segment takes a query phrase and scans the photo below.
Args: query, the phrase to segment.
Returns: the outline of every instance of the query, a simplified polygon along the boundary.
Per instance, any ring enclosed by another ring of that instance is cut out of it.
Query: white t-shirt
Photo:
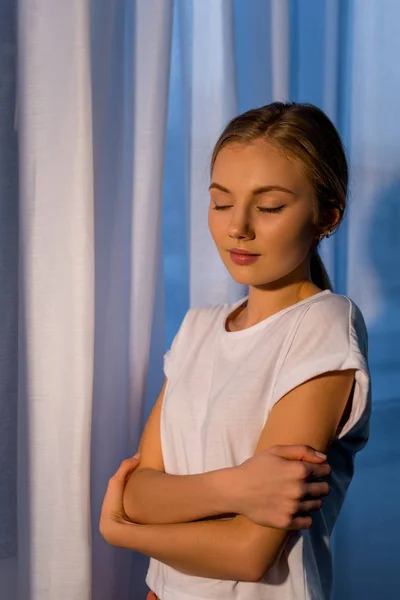
[[[259,582],[230,581],[190,576],[151,558],[145,583],[163,600],[329,600],[332,583],[332,571],[329,539],[353,474],[353,461],[355,453],[364,447],[368,439],[371,402],[370,381],[367,359],[367,332],[361,312],[349,298],[326,290],[284,309],[246,329],[230,332],[225,329],[226,317],[246,299],[233,304],[189,309],[169,351],[165,354],[164,371],[168,379],[161,415],[161,442],[166,473],[182,475],[200,473],[221,468],[237,466],[254,454],[257,443],[269,413],[276,402],[292,389],[317,375],[334,370],[356,369],[356,379],[350,416],[329,451],[328,461],[332,468],[330,479],[331,493],[324,501],[322,510],[313,514],[313,528],[291,534],[279,560]]]

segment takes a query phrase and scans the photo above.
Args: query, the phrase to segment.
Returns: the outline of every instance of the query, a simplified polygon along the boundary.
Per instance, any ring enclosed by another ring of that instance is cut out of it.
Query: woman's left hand
[[[128,518],[124,510],[123,503],[123,494],[128,479],[130,475],[139,464],[140,456],[138,454],[133,457],[124,460],[116,472],[109,480],[106,492],[103,501],[99,524],[99,531],[103,538],[109,543],[113,545],[121,545],[118,533],[121,531],[121,527],[128,524],[132,526],[133,524]]]

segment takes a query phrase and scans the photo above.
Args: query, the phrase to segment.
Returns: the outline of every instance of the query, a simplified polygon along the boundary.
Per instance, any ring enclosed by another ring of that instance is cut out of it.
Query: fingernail
[[[327,457],[328,456],[320,452],[316,451],[315,452],[315,453],[318,457],[326,459]]]
[[[135,459],[140,457],[140,452],[136,453],[133,457]]]

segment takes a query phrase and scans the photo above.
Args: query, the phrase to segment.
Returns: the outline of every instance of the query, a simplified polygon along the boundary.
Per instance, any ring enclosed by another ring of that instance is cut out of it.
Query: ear
[[[337,206],[333,206],[329,211],[324,220],[324,222],[319,224],[319,231],[322,232],[328,231],[333,233],[340,223],[341,222],[343,213]]]
[[[340,209],[336,207],[332,209],[332,218],[330,228],[332,230],[336,228],[340,223],[342,219],[342,213]]]

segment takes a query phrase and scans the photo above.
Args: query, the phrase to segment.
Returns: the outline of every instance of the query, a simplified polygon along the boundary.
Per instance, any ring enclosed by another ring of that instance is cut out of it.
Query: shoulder
[[[180,363],[182,359],[186,357],[188,353],[200,345],[208,338],[218,331],[218,322],[223,323],[222,317],[224,305],[219,305],[212,307],[193,307],[188,309],[184,315],[180,325],[172,341],[170,349],[164,355],[164,373],[169,379],[174,373],[174,365]]]
[[[340,319],[344,319],[348,318],[352,310],[352,301],[346,296],[345,296],[332,292],[321,296],[317,295],[314,301],[309,304],[305,311],[305,315],[309,314],[316,318],[331,318],[336,317]]]
[[[303,321],[313,323],[314,325],[321,324],[326,327],[339,325],[349,329],[353,326],[360,328],[365,327],[365,322],[360,309],[349,297],[332,292],[319,298],[307,307],[303,314]]]
[[[317,299],[305,308],[298,323],[296,337],[301,340],[309,340],[316,339],[319,343],[328,344],[334,343],[349,346],[366,354],[368,341],[366,325],[361,310],[349,297],[331,292]]]
[[[223,327],[224,322],[223,320],[228,308],[228,304],[217,304],[219,305],[196,307],[189,308],[184,317],[181,328],[186,331],[190,330],[191,334],[196,332],[203,333],[212,330],[216,330],[220,327]]]

